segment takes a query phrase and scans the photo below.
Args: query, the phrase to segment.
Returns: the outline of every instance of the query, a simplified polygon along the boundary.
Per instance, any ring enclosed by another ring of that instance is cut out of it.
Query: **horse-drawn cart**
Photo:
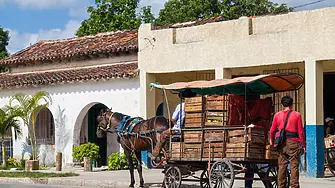
[[[298,74],[287,73],[289,74],[280,74],[262,75],[254,77],[242,77],[233,79],[229,79],[206,81],[200,81],[176,83],[168,85],[161,85],[154,82],[151,86],[162,90],[165,97],[164,102],[167,108],[168,116],[171,117],[166,92],[168,90],[176,92],[182,92],[188,89],[197,94],[197,97],[185,98],[184,105],[184,110],[186,114],[184,126],[181,130],[180,134],[171,134],[167,154],[166,164],[164,168],[164,183],[165,187],[172,187],[179,188],[183,181],[199,181],[202,187],[233,187],[234,181],[238,179],[246,180],[246,177],[239,175],[246,173],[247,169],[252,169],[254,174],[258,174],[259,178],[251,178],[251,180],[261,180],[266,187],[277,187],[277,151],[269,146],[268,139],[268,133],[274,111],[273,105],[274,93],[290,91],[296,91],[302,87],[303,83],[303,78]],[[197,172],[201,172],[198,176]]]

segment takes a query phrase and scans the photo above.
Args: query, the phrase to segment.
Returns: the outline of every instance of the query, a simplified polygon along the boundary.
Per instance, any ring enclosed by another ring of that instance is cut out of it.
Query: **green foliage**
[[[9,54],[6,48],[6,47],[8,44],[10,38],[9,35],[9,31],[5,31],[1,26],[0,28],[0,59],[1,59],[5,58],[9,56]]]
[[[1,144],[2,156],[2,161],[4,161],[2,165],[3,169],[7,167],[6,160],[5,142],[5,138],[11,135],[12,128],[14,131],[15,135],[15,139],[22,136],[22,131],[19,123],[17,119],[16,120],[17,115],[18,114],[7,109],[0,109],[0,135],[2,146]]]
[[[74,154],[72,154],[75,159],[79,161],[83,161],[84,156],[85,157],[89,157],[93,160],[96,160],[99,156],[99,146],[95,145],[97,144],[92,143],[88,142],[90,143],[80,145],[75,147],[74,146],[73,153]]]
[[[139,0],[95,0],[95,6],[89,6],[87,11],[90,15],[90,17],[82,22],[80,27],[75,34],[78,36],[82,36],[104,32],[133,29],[137,29],[142,22],[152,22],[154,18],[153,14],[151,12],[151,7],[143,7],[138,15],[135,11],[138,7]]]
[[[10,167],[16,167],[14,168],[20,167],[20,165],[16,160],[15,158],[8,158],[7,161],[7,165]]]
[[[25,169],[25,166],[26,160],[22,159],[20,161],[20,167],[21,169]]]
[[[108,169],[111,170],[124,170],[129,168],[128,163],[126,157],[127,156],[123,153],[116,152],[118,153],[116,153],[111,154],[108,158]],[[137,161],[135,155],[132,155],[133,162],[135,167],[137,165]]]
[[[159,17],[155,21],[155,25],[164,25],[183,22],[198,20],[199,19],[212,17],[222,15],[226,20],[236,19],[242,16],[254,16],[270,14],[274,14],[285,13],[293,11],[293,8],[289,8],[284,4],[280,4],[274,3],[268,0],[170,0],[166,2],[164,7],[159,13]]]
[[[33,160],[37,160],[37,153],[38,153],[36,140],[35,123],[35,115],[41,110],[48,107],[51,103],[52,101],[50,96],[48,92],[44,91],[40,91],[31,96],[23,93],[18,93],[11,97],[9,104],[7,107],[11,112],[11,113],[15,113],[17,116],[22,118],[24,123],[28,128],[28,135],[30,142],[32,146],[32,156]]]

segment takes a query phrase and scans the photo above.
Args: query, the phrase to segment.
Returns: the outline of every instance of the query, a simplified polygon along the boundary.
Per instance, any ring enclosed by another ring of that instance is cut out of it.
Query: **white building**
[[[54,160],[55,151],[63,151],[63,164],[73,164],[72,150],[74,146],[88,142],[95,142],[101,147],[99,165],[106,165],[107,157],[113,152],[121,151],[114,135],[109,134],[107,138],[100,139],[96,138],[96,118],[101,109],[107,107],[119,112],[134,116],[140,116],[139,102],[140,98],[137,59],[137,31],[121,31],[123,32],[107,33],[90,36],[60,40],[41,41],[23,50],[0,62],[0,66],[10,70],[0,74],[0,107],[5,106],[13,94],[21,92],[29,95],[42,90],[50,93],[53,102],[48,109],[44,109],[37,114],[36,123],[36,131],[38,143],[46,145],[49,150],[47,158]],[[24,126],[24,137],[13,144],[13,154],[15,158],[21,159],[23,147],[27,136],[27,128]]]

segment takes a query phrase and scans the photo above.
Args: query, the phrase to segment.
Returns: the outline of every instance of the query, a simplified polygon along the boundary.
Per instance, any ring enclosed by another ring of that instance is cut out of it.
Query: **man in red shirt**
[[[279,168],[278,173],[278,188],[286,188],[287,183],[286,179],[288,163],[290,163],[291,175],[290,184],[292,188],[299,188],[299,171],[300,155],[304,153],[306,147],[304,133],[301,116],[298,112],[291,110],[291,107],[293,103],[293,99],[289,96],[282,97],[281,103],[285,110],[276,113],[274,117],[272,125],[270,131],[270,144],[273,145],[276,132],[282,130],[284,127],[284,123],[286,119],[288,114],[289,114],[286,127],[285,132],[286,133],[282,144],[278,148],[279,152],[278,165]],[[303,151],[301,148],[302,145]],[[291,112],[289,115],[290,110]]]

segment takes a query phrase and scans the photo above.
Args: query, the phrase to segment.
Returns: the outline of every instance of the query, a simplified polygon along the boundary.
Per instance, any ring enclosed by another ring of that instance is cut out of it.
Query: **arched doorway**
[[[36,117],[35,120],[35,126],[36,140],[38,145],[55,145],[55,129],[54,120],[53,116],[51,112],[48,108],[44,108],[38,112]]]
[[[107,106],[101,103],[92,103],[88,105],[80,112],[80,113],[77,119],[74,131],[74,144],[77,145],[84,144],[89,142],[97,144],[99,147],[99,153],[100,157],[97,161],[97,166],[103,166],[107,165],[107,159],[109,154],[108,149],[109,145],[107,141],[108,139],[109,141],[109,136],[101,138],[98,138],[96,134],[97,127],[98,125],[97,118],[101,110],[107,108]]]

